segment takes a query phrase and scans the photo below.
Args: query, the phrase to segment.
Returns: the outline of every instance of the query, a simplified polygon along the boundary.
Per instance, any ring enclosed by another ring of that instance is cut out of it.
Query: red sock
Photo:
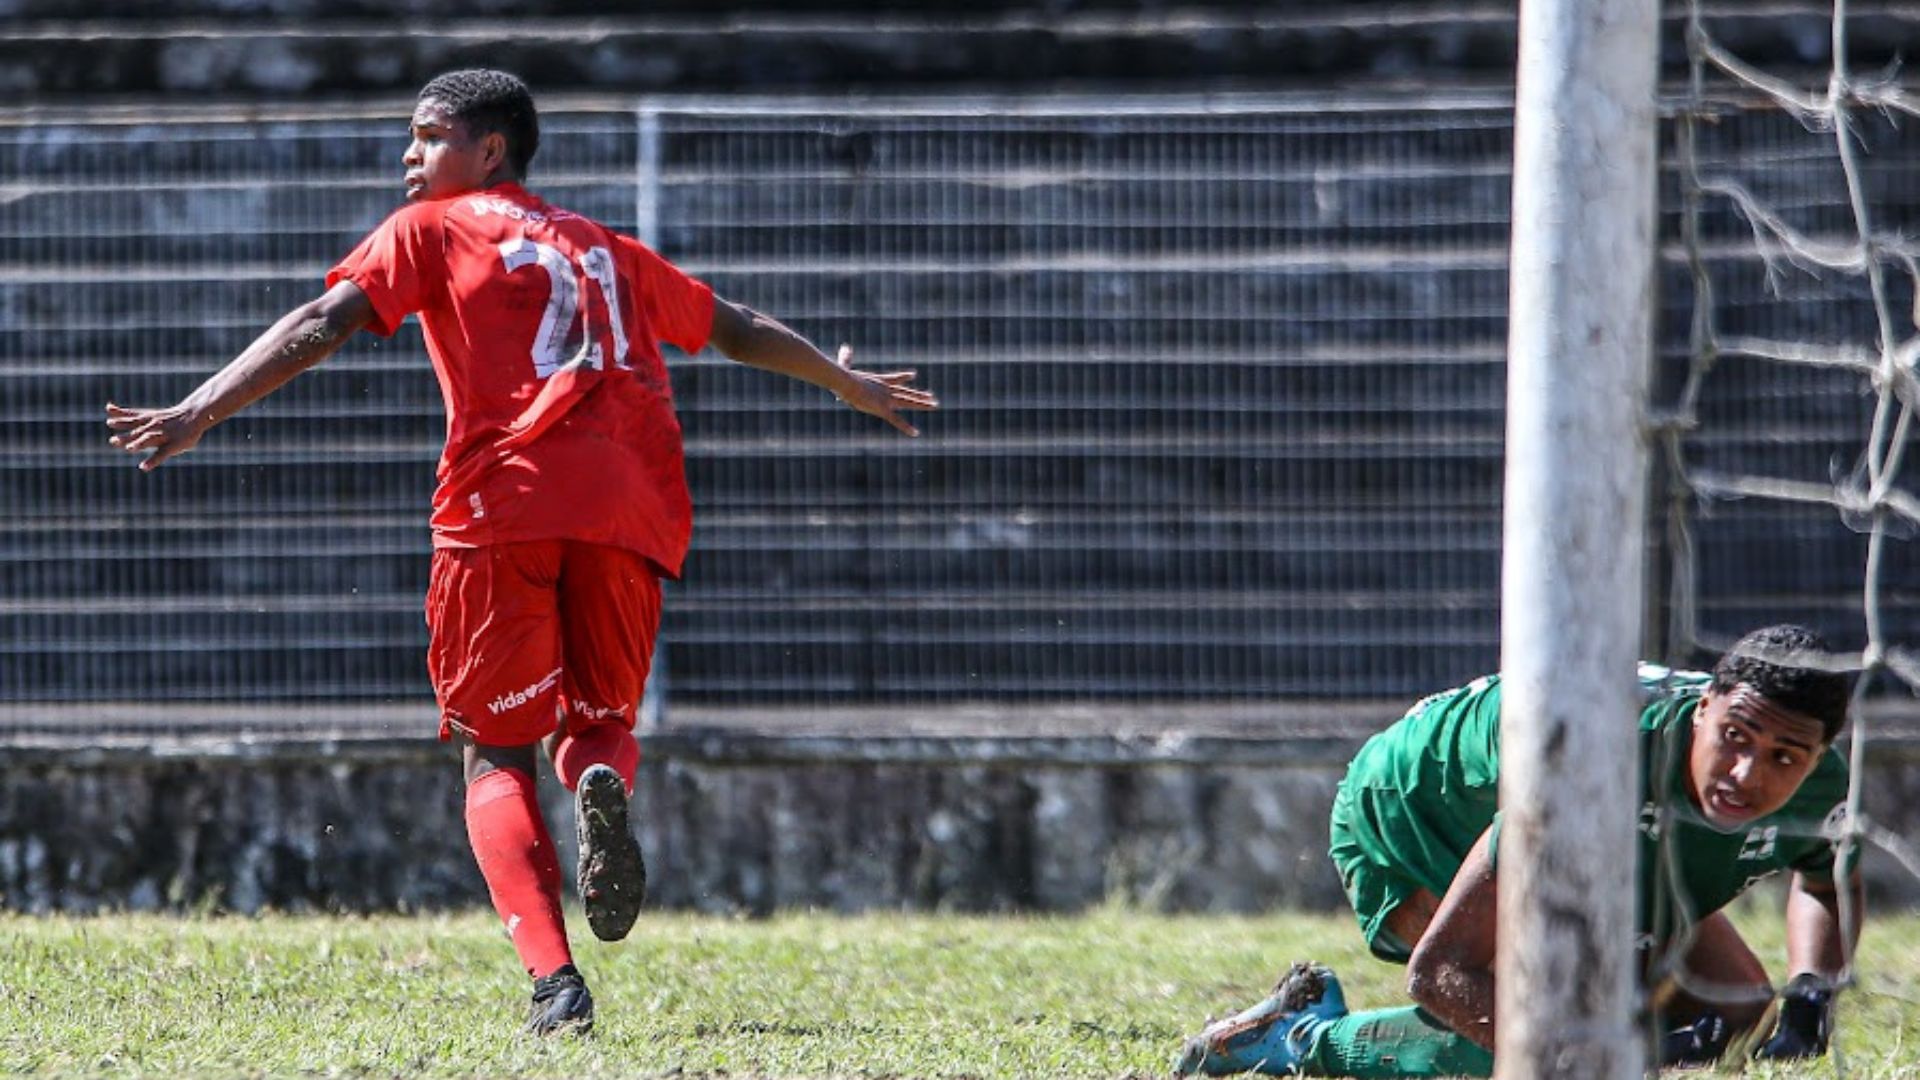
[[[629,794],[633,791],[640,755],[638,744],[631,731],[618,723],[595,723],[577,732],[570,730],[555,745],[552,756],[555,773],[568,790],[576,790],[581,773],[595,764],[608,764],[621,776]]]
[[[497,768],[468,785],[465,813],[469,839],[496,909],[523,964],[534,978],[542,977],[571,962],[560,903],[560,870],[556,852],[537,803],[534,779],[518,769]]]

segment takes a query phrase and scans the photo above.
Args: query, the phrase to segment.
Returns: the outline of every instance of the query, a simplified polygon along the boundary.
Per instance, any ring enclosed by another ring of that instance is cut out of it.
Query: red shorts
[[[616,722],[631,729],[646,679],[660,619],[661,590],[656,568],[649,559],[626,549],[572,540],[542,540],[466,548],[436,548],[425,607],[430,634],[428,669],[441,711],[440,737],[445,741],[457,733],[483,745],[516,746],[537,742],[553,732],[563,715],[572,723]]]

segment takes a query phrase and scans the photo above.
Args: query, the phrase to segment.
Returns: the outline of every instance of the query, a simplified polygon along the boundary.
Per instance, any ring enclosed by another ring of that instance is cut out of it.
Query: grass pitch
[[[797,915],[751,921],[649,912],[627,942],[608,947],[578,933],[575,953],[597,996],[599,1025],[590,1039],[541,1041],[517,1034],[530,988],[490,912],[431,917],[0,917],[0,1072],[13,1074],[418,1076],[1041,1077],[1163,1077],[1177,1045],[1210,1014],[1223,1015],[1257,999],[1289,960],[1313,957],[1335,965],[1356,1008],[1401,1004],[1400,970],[1368,958],[1347,916],[1173,917],[1105,910],[1080,917],[1030,918],[902,915]],[[1839,1076],[1920,1077],[1920,914],[1870,922],[1861,985],[1842,1004]],[[1764,957],[1780,957],[1778,917],[1741,917]],[[1749,1077],[1834,1077],[1834,1060],[1796,1068],[1753,1069]]]

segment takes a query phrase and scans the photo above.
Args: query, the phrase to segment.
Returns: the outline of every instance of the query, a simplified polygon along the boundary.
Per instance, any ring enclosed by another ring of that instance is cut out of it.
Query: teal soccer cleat
[[[1296,963],[1284,974],[1270,996],[1258,1004],[1230,1018],[1209,1024],[1200,1034],[1188,1040],[1173,1068],[1178,1075],[1224,1075],[1251,1071],[1274,1075],[1291,1075],[1308,1048],[1315,1027],[1348,1013],[1339,982],[1331,970],[1318,964]]]

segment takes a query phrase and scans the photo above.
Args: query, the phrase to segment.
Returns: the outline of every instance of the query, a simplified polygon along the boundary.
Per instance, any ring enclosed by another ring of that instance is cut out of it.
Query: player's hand
[[[1795,977],[1783,992],[1778,1025],[1773,1036],[1754,1053],[1756,1060],[1794,1060],[1824,1055],[1828,1048],[1833,990],[1815,975],[1803,974]]]
[[[129,453],[149,455],[138,465],[142,471],[150,471],[166,461],[193,448],[200,440],[209,426],[189,408],[179,405],[156,409],[128,408],[109,402],[106,406],[106,424],[114,433],[109,440],[109,444]]]
[[[862,371],[852,368],[852,346],[843,344],[838,350],[836,364],[854,378],[851,387],[838,395],[841,400],[856,410],[878,417],[909,436],[918,436],[920,432],[899,413],[903,410],[930,411],[939,408],[938,402],[933,393],[910,385],[917,373],[912,370],[880,373]]]
[[[1664,1067],[1693,1068],[1714,1064],[1723,1056],[1728,1046],[1729,1036],[1725,1019],[1715,1011],[1704,1014],[1692,1024],[1672,1030],[1662,1037],[1660,1047],[1660,1064]]]

